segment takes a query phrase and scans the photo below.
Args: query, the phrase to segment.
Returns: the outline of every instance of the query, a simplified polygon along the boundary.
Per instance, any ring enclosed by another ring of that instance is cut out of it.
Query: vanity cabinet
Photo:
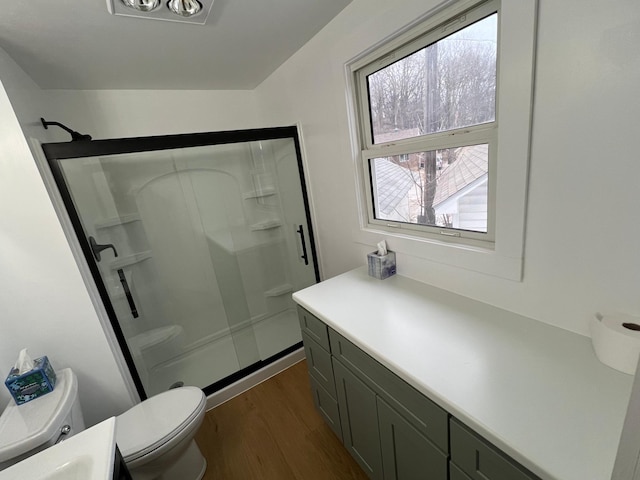
[[[522,467],[490,443],[455,418],[451,418],[450,423],[451,447],[451,465],[452,469],[451,480],[540,480],[537,476]]]
[[[372,480],[446,480],[448,455],[448,414],[360,349],[331,329],[303,308],[298,307],[300,321],[309,371],[311,387],[316,407],[353,457]]]
[[[338,403],[341,414],[341,423],[343,435],[343,444],[372,480],[383,480],[381,449],[377,409],[377,397],[376,393],[338,361],[334,360],[334,369],[338,395]]]
[[[333,330],[329,329],[332,356],[334,365],[341,363],[372,389],[382,399],[410,423],[423,436],[431,442],[434,447],[444,452],[448,452],[448,413],[351,342]]]
[[[113,480],[132,480],[131,475],[127,468],[118,446],[116,444],[115,451],[115,455],[113,469]]]
[[[403,417],[383,400],[378,397],[378,412],[383,463],[384,480],[414,480],[447,479],[447,455],[433,446],[428,439],[424,437],[414,425]]]
[[[446,480],[448,455],[448,417],[447,413],[356,346],[329,328],[330,341],[344,441],[344,445],[372,479],[397,480]]]
[[[314,402],[316,407],[350,453],[372,480],[541,480],[433,402],[351,342],[333,330],[299,305],[298,310]]]
[[[298,306],[298,313],[309,374],[314,405],[324,419],[341,441],[343,437],[337,400],[335,383],[330,351],[328,327],[322,322],[302,308]]]

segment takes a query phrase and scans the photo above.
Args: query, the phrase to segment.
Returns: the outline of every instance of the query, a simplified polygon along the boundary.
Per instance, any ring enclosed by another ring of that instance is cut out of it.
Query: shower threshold
[[[166,390],[178,379],[186,384],[202,387],[206,394],[212,393],[233,383],[244,376],[254,372],[274,361],[287,355],[301,347],[301,335],[299,331],[297,313],[295,309],[288,309],[277,314],[245,322],[241,325],[198,341],[182,354],[149,369],[149,381],[148,394],[153,395]],[[257,360],[249,365],[240,365],[237,358],[236,351],[239,343],[254,343],[257,348]],[[217,379],[211,384],[211,378]]]

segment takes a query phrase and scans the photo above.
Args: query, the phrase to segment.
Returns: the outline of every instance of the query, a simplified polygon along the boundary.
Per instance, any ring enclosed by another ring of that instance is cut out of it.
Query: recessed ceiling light
[[[159,6],[161,0],[121,0],[124,5],[130,8],[145,12],[151,11]]]
[[[174,13],[181,16],[186,17],[190,17],[198,13],[202,10],[202,6],[198,0],[169,0],[167,4],[168,8]]]

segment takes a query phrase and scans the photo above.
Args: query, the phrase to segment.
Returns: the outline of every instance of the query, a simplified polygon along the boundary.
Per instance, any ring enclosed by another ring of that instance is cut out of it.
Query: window
[[[494,242],[497,133],[497,85],[499,1],[490,1],[476,5],[441,21],[416,37],[355,71],[360,118],[363,170],[366,186],[369,223],[380,228],[400,229],[415,235],[433,235],[486,242]]]
[[[393,251],[415,258],[517,281],[522,279],[535,57],[537,0],[502,1],[498,0],[447,0],[408,25],[389,25],[389,31],[381,27],[377,45],[345,63],[352,126],[351,130],[358,190],[360,228],[354,231],[354,241],[370,249],[384,237]],[[411,262],[406,267],[409,275],[421,276],[425,264]],[[386,26],[392,19],[380,18],[378,25]]]

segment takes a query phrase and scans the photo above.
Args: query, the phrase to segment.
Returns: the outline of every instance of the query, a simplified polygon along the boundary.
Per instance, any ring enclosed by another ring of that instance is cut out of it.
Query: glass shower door
[[[291,293],[319,280],[295,134],[279,138],[260,138],[256,140],[174,148],[143,149],[132,139],[125,139],[123,146],[117,148],[91,144],[124,140],[86,142],[79,152],[56,153],[55,143],[44,146],[56,179],[126,357],[139,378],[139,388],[148,396],[181,384],[195,385],[210,393],[299,347],[301,337]]]

